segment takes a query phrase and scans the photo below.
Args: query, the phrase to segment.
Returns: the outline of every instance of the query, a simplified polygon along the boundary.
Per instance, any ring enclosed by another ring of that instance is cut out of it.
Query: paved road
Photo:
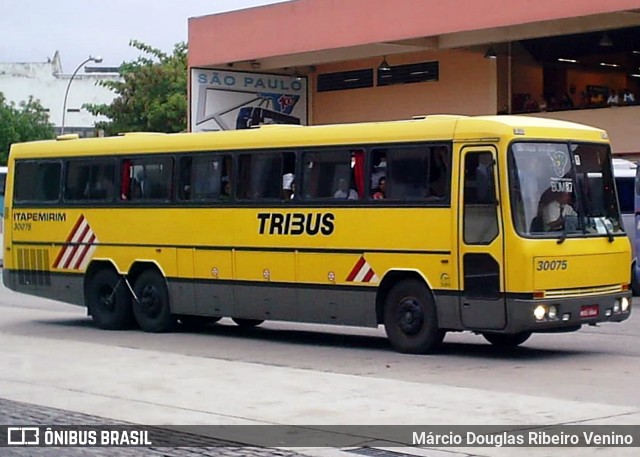
[[[95,330],[81,308],[19,295],[3,289],[0,293],[0,347],[9,349],[0,351],[0,398],[140,424],[513,424],[527,426],[546,424],[640,424],[640,389],[635,388],[640,374],[640,317],[636,314],[624,324],[612,324],[563,335],[535,335],[522,349],[500,353],[473,334],[448,334],[442,354],[415,357],[392,352],[381,330],[270,323],[255,330],[242,330],[225,321],[201,331],[181,331],[165,335],[145,334],[137,331],[109,332]],[[595,449],[506,449],[480,448],[476,449],[410,450],[421,455],[532,455],[595,455]],[[636,455],[637,449],[601,449],[598,455],[611,456]],[[330,450],[297,450],[297,452],[325,456]]]

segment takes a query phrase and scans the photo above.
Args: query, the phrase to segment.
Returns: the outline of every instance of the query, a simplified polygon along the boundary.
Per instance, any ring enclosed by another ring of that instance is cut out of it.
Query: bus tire
[[[640,296],[640,279],[636,273],[636,266],[635,261],[632,265],[631,274],[631,288],[633,296]]]
[[[98,328],[108,330],[120,330],[130,328],[134,321],[132,310],[132,298],[128,289],[122,281],[120,276],[112,269],[101,269],[90,279],[85,292],[85,297],[87,307],[93,321]]]
[[[485,333],[484,332],[483,337],[494,346],[504,349],[514,348],[520,345],[529,339],[531,332],[519,332],[521,333],[511,334]]]
[[[179,317],[180,323],[184,326],[190,328],[199,328],[211,324],[217,323],[222,317],[197,316],[191,315],[183,315]]]
[[[440,346],[446,332],[438,328],[437,313],[435,303],[427,287],[420,281],[412,279],[399,282],[391,289],[385,299],[383,320],[387,336],[393,348],[398,352],[413,354],[423,354],[435,351]]]
[[[175,315],[171,315],[169,295],[165,279],[161,274],[154,270],[147,270],[142,272],[135,282],[134,290],[137,299],[133,303],[133,312],[136,320],[141,329],[147,332],[159,333],[171,331],[174,327],[177,320]]]
[[[252,328],[258,326],[264,322],[264,320],[255,319],[233,318],[232,319],[239,327],[246,328]]]

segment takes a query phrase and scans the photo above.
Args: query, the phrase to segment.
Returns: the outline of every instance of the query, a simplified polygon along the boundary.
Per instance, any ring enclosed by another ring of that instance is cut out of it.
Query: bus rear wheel
[[[421,282],[417,280],[404,280],[393,287],[389,292],[386,298],[384,308],[384,325],[387,336],[393,348],[398,352],[414,354],[422,354],[435,351],[440,345],[446,332],[438,328],[437,313],[434,301],[427,287]]]
[[[99,328],[107,330],[119,330],[129,328],[133,325],[132,303],[131,294],[118,274],[113,269],[102,269],[95,274],[89,281],[85,294],[86,305],[94,323]]]
[[[258,326],[264,322],[264,320],[255,319],[233,318],[232,319],[239,327],[246,328],[252,328]]]
[[[134,290],[137,299],[133,304],[133,311],[135,318],[141,329],[147,332],[160,333],[169,331],[173,329],[177,320],[175,315],[171,315],[169,294],[164,277],[154,270],[145,270],[136,280],[134,286]]]
[[[494,346],[505,349],[514,348],[520,345],[529,339],[531,332],[519,332],[521,333],[511,334],[483,333],[483,337]]]

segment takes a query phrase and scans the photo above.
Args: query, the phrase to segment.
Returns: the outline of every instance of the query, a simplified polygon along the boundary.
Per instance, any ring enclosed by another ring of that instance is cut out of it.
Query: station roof
[[[558,42],[539,46],[538,53],[564,42],[568,35],[589,33],[599,34],[607,30],[640,27],[640,0],[610,0],[598,2],[591,0],[539,0],[535,1],[491,0],[293,0],[276,4],[189,19],[189,67],[213,67],[233,64],[235,68],[265,70],[316,64],[419,51],[471,47],[513,41],[557,38]]]

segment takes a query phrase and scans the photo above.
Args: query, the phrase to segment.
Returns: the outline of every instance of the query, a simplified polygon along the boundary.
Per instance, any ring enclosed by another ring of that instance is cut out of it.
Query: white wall
[[[39,100],[42,106],[48,110],[50,122],[59,128],[62,122],[62,111],[65,92],[74,68],[64,74],[58,52],[49,62],[5,63],[0,62],[0,90],[8,101],[17,103],[28,100],[30,95]],[[96,73],[84,74],[82,68],[74,78],[69,91],[66,108],[65,131],[71,131],[75,128],[94,128],[95,122],[109,120],[103,116],[94,116],[80,106],[86,103],[110,103],[115,97],[115,93],[106,88],[96,85],[98,80],[117,80],[121,77],[116,73]],[[69,109],[80,109],[80,112],[69,112]],[[88,65],[96,66],[95,62]]]

